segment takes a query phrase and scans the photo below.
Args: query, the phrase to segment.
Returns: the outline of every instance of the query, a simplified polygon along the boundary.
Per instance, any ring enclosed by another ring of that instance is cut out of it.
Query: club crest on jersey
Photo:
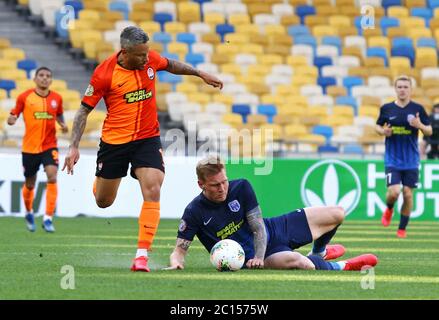
[[[238,212],[240,209],[240,202],[239,204],[238,200],[233,200],[233,201],[228,203],[228,205],[231,211],[234,212]]]
[[[155,76],[154,71],[151,67],[148,67],[147,72],[147,74],[150,80],[153,80]]]
[[[179,225],[179,228],[178,228],[180,232],[182,232],[186,230],[187,225],[185,221],[183,220],[182,219]]]
[[[86,90],[84,95],[87,96],[93,96],[94,91],[94,87],[90,84],[89,84]]]
[[[57,101],[56,100],[52,100],[51,103],[51,107],[54,109],[56,109],[58,105],[57,106]]]

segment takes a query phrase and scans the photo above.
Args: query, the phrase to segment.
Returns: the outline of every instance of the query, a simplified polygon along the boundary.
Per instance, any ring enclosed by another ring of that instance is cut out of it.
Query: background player
[[[377,264],[377,257],[371,254],[362,255],[345,261],[333,262],[325,261],[338,258],[344,254],[346,249],[341,245],[327,245],[344,219],[344,210],[340,207],[322,207],[299,209],[293,212],[277,217],[263,219],[259,205],[252,187],[248,181],[243,179],[228,181],[224,166],[218,157],[209,157],[198,163],[197,168],[198,183],[203,192],[186,207],[179,227],[176,246],[170,257],[170,269],[183,269],[185,257],[195,234],[209,252],[217,241],[227,238],[232,239],[240,243],[245,251],[247,268],[343,270],[359,270],[367,266],[373,266]],[[306,257],[293,250],[314,241],[312,252]]]
[[[121,50],[110,57],[97,67],[86,91],[79,110],[75,116],[72,132],[71,145],[63,169],[67,167],[67,173],[73,174],[73,167],[79,159],[79,143],[85,127],[87,116],[103,96],[107,107],[107,116],[103,125],[101,141],[97,157],[96,177],[94,191],[97,205],[102,208],[108,207],[114,202],[121,179],[126,176],[129,164],[131,164],[131,176],[139,181],[143,197],[143,203],[139,218],[138,249],[131,270],[149,272],[147,255],[158,227],[160,215],[160,191],[164,176],[164,171],[155,93],[155,81],[158,71],[163,70],[176,74],[199,76],[205,83],[221,89],[223,84],[220,80],[213,76],[183,63],[162,57],[157,52],[150,50],[147,43],[149,39],[145,32],[137,27],[126,27],[121,34]]]
[[[398,198],[401,191],[400,183],[403,185],[403,204],[401,210],[400,222],[397,234],[398,238],[406,238],[406,230],[413,204],[413,188],[417,187],[419,176],[420,155],[418,145],[418,129],[426,136],[432,135],[432,129],[428,115],[421,105],[411,101],[411,81],[409,77],[405,76],[399,76],[395,82],[395,89],[397,97],[396,101],[385,104],[381,107],[379,117],[376,123],[376,132],[381,135],[385,136],[385,167],[387,188],[386,203],[387,207],[382,216],[382,223],[386,228],[390,224],[393,214],[393,207]]]
[[[26,210],[25,218],[28,230],[32,232],[35,231],[35,226],[33,210],[34,191],[37,174],[40,164],[43,164],[47,176],[46,199],[46,213],[43,218],[43,228],[48,232],[55,232],[52,219],[56,207],[57,191],[58,152],[56,134],[56,121],[60,125],[63,133],[68,133],[68,128],[64,121],[63,114],[62,99],[60,95],[53,91],[49,90],[52,80],[52,71],[46,67],[41,67],[36,70],[34,81],[37,87],[27,90],[18,96],[15,108],[11,110],[7,122],[10,126],[15,124],[20,114],[23,113],[23,118],[25,125],[25,132],[22,145],[22,161],[24,170],[25,182],[22,189],[22,194]]]

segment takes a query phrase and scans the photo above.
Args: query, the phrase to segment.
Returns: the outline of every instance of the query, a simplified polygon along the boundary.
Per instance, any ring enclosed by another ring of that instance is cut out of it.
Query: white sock
[[[312,252],[313,255],[320,255],[323,259],[326,255],[326,249],[322,250],[324,251],[318,253]]]
[[[339,262],[335,262],[340,266],[341,270],[344,270],[346,263],[346,261],[337,261]]]
[[[52,221],[52,216],[50,216],[46,214],[43,216],[43,221],[49,220]]]
[[[141,257],[141,256],[148,257],[147,249],[137,249],[136,256],[136,258]]]

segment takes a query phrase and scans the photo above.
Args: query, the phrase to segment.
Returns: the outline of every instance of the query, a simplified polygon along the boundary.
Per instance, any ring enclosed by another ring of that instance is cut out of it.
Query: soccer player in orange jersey
[[[94,190],[97,205],[102,208],[110,206],[115,199],[121,178],[127,175],[128,167],[131,163],[131,176],[139,181],[143,197],[143,203],[138,222],[138,249],[131,270],[149,272],[148,264],[148,253],[157,230],[160,217],[160,191],[164,176],[164,169],[157,112],[155,82],[157,71],[163,70],[176,74],[198,76],[207,84],[222,89],[223,83],[214,76],[183,63],[162,57],[159,53],[149,49],[147,34],[140,28],[132,26],[124,29],[120,35],[121,50],[108,58],[96,68],[86,91],[79,110],[75,116],[73,125],[71,143],[63,168],[67,168],[67,174],[73,174],[73,167],[79,159],[79,143],[85,127],[88,115],[103,97],[107,108],[107,116],[103,125],[100,147],[97,156],[96,176]]]
[[[15,108],[11,110],[10,115],[7,121],[9,125],[14,125],[18,117],[22,112],[25,125],[25,134],[23,139],[22,152],[22,161],[24,170],[25,182],[22,189],[22,194],[26,209],[26,214],[25,218],[28,230],[34,233],[35,225],[33,211],[34,189],[38,170],[42,163],[47,176],[46,201],[46,213],[43,218],[43,228],[48,232],[55,232],[52,220],[56,205],[57,197],[57,186],[58,154],[56,134],[56,121],[60,125],[63,133],[68,133],[68,128],[64,121],[63,114],[62,99],[60,95],[53,91],[49,90],[52,80],[52,71],[46,67],[40,67],[35,74],[34,81],[37,87],[27,90],[18,96]]]

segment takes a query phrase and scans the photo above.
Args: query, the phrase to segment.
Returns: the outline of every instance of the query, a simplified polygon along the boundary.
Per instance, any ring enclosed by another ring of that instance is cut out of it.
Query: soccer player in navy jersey
[[[345,252],[345,248],[341,245],[327,245],[344,219],[344,210],[340,207],[320,207],[299,209],[281,216],[270,218],[263,218],[255,193],[250,183],[246,179],[228,180],[224,166],[219,158],[211,156],[200,161],[197,165],[198,186],[203,190],[197,197],[193,199],[185,209],[178,231],[176,246],[170,256],[170,265],[167,269],[183,269],[185,257],[195,234],[209,253],[216,242],[227,238],[237,241],[245,249],[246,268],[346,270],[359,270],[376,265],[378,261],[376,255],[366,254],[340,262],[330,262],[326,261],[341,257]],[[293,250],[314,241],[312,252],[307,257]]]
[[[419,174],[420,156],[418,145],[418,134],[420,129],[425,136],[430,136],[432,133],[432,127],[430,124],[430,120],[423,106],[415,102],[411,101],[411,79],[406,76],[399,76],[395,82],[395,89],[397,97],[396,101],[385,104],[381,107],[379,117],[376,123],[376,132],[381,135],[385,136],[385,168],[387,188],[386,203],[387,207],[382,216],[382,223],[386,228],[390,224],[393,214],[393,210],[394,204],[397,200],[401,191],[400,185],[402,184],[403,204],[401,209],[400,222],[396,235],[400,238],[406,238],[406,230],[413,204],[413,189],[417,187]]]

